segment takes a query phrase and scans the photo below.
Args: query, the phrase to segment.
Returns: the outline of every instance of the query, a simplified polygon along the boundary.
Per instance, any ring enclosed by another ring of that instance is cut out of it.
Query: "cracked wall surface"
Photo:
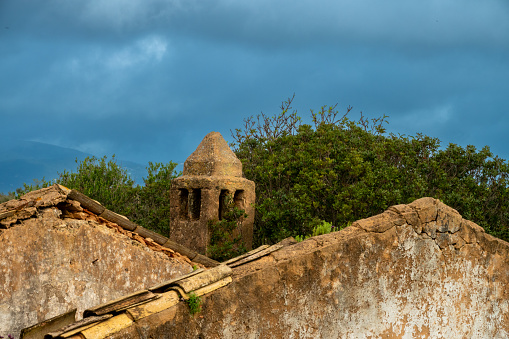
[[[117,333],[113,338],[386,338],[509,338],[509,244],[485,233],[481,227],[463,218],[457,211],[432,198],[422,198],[408,205],[393,206],[380,215],[358,221],[343,230],[284,247],[255,261],[233,268],[233,281],[229,285],[203,297],[202,313],[192,317],[184,303],[135,322],[129,327]]]
[[[85,309],[160,282],[192,271],[192,263],[170,257],[162,252],[156,252],[140,242],[111,228],[113,224],[101,219],[80,207],[79,203],[68,199],[63,189],[55,186],[42,190],[33,192],[24,199],[11,201],[0,205],[0,213],[7,217],[0,220],[0,313],[0,336],[14,335],[17,339],[21,329],[77,308],[79,315]]]

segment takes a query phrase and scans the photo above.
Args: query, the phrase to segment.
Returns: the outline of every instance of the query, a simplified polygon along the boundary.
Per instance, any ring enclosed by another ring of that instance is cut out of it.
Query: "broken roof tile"
[[[63,217],[82,220],[92,220],[104,224],[117,232],[122,233],[150,248],[155,251],[162,252],[171,257],[179,257],[190,264],[195,259],[195,263],[209,267],[218,266],[218,262],[197,253],[181,245],[171,241],[166,237],[143,227],[131,221],[126,217],[107,209],[98,202],[76,190],[67,188],[58,184],[49,187],[27,193],[19,199],[10,200],[0,205],[0,228],[10,228],[20,220],[27,219],[37,214],[39,209],[51,207],[56,207],[63,210]],[[164,246],[181,255],[177,256],[168,251],[164,251]]]

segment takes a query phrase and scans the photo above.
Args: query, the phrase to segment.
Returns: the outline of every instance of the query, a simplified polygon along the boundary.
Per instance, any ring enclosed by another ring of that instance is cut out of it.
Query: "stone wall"
[[[118,232],[104,224],[88,219],[95,219],[119,227],[82,209],[76,201],[72,202],[74,210],[70,211],[70,204],[64,191],[55,186],[34,199],[15,201],[0,205],[4,210],[13,211],[4,213],[10,217],[1,220],[0,233],[0,336],[11,334],[17,337],[21,329],[76,308],[79,316],[85,309],[160,282],[192,271],[192,264],[187,258],[179,257],[171,258],[167,254],[150,249],[144,241],[151,241],[137,236],[139,241]],[[8,209],[8,204],[17,204],[21,207]]]
[[[184,302],[160,312],[135,321],[111,337],[119,338],[386,338],[509,338],[509,244],[484,233],[482,228],[463,218],[454,210],[432,198],[422,198],[409,205],[397,205],[380,215],[359,221],[341,231],[309,239],[303,242],[281,248],[264,257],[233,268],[233,280],[229,285],[202,297],[203,305],[201,314],[191,316]]]

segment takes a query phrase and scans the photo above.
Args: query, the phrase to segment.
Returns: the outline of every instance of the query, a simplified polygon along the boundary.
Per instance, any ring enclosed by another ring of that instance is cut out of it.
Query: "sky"
[[[10,142],[20,139],[35,141],[71,148],[99,156],[116,154],[117,158],[145,164],[149,162],[184,162],[208,132],[219,131],[227,141],[232,141],[230,130],[242,127],[244,118],[262,112],[269,115],[278,113],[281,102],[294,94],[293,108],[304,118],[309,117],[309,110],[336,104],[340,113],[352,106],[350,118],[357,119],[360,113],[371,118],[388,115],[388,132],[412,135],[420,133],[439,138],[443,144],[475,145],[478,149],[488,144],[496,155],[509,160],[509,99],[509,0],[298,0],[86,0],[0,0],[0,124],[3,137]]]

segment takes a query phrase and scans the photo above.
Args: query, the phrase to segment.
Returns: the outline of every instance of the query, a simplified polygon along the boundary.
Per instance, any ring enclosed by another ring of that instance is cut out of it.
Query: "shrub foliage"
[[[234,151],[242,162],[245,176],[256,184],[255,245],[276,242],[288,236],[313,234],[314,220],[324,220],[339,228],[353,221],[381,213],[391,205],[409,203],[418,198],[428,196],[433,197],[458,210],[462,216],[479,224],[492,234],[502,239],[509,240],[508,162],[492,154],[488,146],[478,150],[473,146],[462,147],[452,143],[443,149],[438,139],[419,134],[414,136],[387,134],[385,128],[387,116],[369,120],[362,116],[356,122],[347,117],[351,106],[343,116],[334,107],[323,107],[317,112],[310,111],[312,124],[303,124],[296,111],[291,110],[292,97],[281,105],[281,113],[275,116],[261,115],[245,119],[244,128],[232,132]]]
[[[134,222],[166,236],[169,234],[170,214],[169,190],[171,185],[171,180],[179,175],[175,170],[177,164],[170,161],[166,164],[150,162],[147,168],[147,175],[144,179],[144,186],[135,185],[126,169],[120,166],[113,155],[110,160],[105,156],[99,159],[95,157],[88,157],[82,161],[76,160],[77,168],[75,172],[65,171],[59,174],[59,178],[51,182],[43,180],[38,180],[32,185],[25,184],[23,188],[16,191],[17,197],[27,192],[48,186],[54,183],[58,183],[69,188],[77,190],[98,201],[108,209],[126,216]]]
[[[244,210],[239,208],[234,204],[232,196],[228,195],[224,197],[224,214],[221,220],[208,220],[208,226],[210,241],[207,251],[207,255],[213,259],[221,262],[245,253],[246,249],[244,244],[242,241],[241,226],[243,221],[247,216]]]

